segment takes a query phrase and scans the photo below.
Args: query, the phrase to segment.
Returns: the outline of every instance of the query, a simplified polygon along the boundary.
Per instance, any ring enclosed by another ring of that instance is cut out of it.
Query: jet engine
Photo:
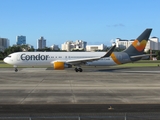
[[[66,68],[71,68],[72,66],[72,65],[64,63],[65,62],[61,62],[57,61],[58,62],[54,62],[53,66],[55,70],[64,70]]]

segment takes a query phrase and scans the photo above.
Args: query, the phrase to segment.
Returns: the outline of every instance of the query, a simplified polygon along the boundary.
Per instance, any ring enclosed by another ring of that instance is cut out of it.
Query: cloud
[[[106,25],[106,27],[125,27],[125,25],[121,23],[117,24],[111,25]]]
[[[113,25],[115,27],[124,27],[125,25],[121,23]]]

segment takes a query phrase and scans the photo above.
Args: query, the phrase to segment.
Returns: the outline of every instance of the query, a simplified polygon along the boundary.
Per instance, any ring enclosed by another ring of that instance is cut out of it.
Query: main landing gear
[[[83,71],[82,68],[75,68],[75,72],[82,72]]]

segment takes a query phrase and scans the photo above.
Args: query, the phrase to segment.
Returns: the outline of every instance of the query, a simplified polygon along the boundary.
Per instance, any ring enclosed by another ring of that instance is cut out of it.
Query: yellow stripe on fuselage
[[[118,59],[117,59],[115,54],[113,53],[112,52],[111,57],[116,64],[121,64]]]

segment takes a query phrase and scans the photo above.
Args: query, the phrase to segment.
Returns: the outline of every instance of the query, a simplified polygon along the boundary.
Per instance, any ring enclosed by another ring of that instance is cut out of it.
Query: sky
[[[16,36],[21,35],[26,36],[26,43],[34,46],[34,48],[37,48],[37,41],[42,35],[45,39],[48,47],[54,44],[61,46],[64,42],[69,41],[83,40],[87,42],[88,45],[100,44],[104,44],[111,47],[111,41],[117,38],[128,39],[128,40],[137,38],[146,28],[153,28],[151,35],[151,37],[160,37],[160,0],[0,0],[0,38],[8,38],[10,41],[10,46],[16,43]]]

